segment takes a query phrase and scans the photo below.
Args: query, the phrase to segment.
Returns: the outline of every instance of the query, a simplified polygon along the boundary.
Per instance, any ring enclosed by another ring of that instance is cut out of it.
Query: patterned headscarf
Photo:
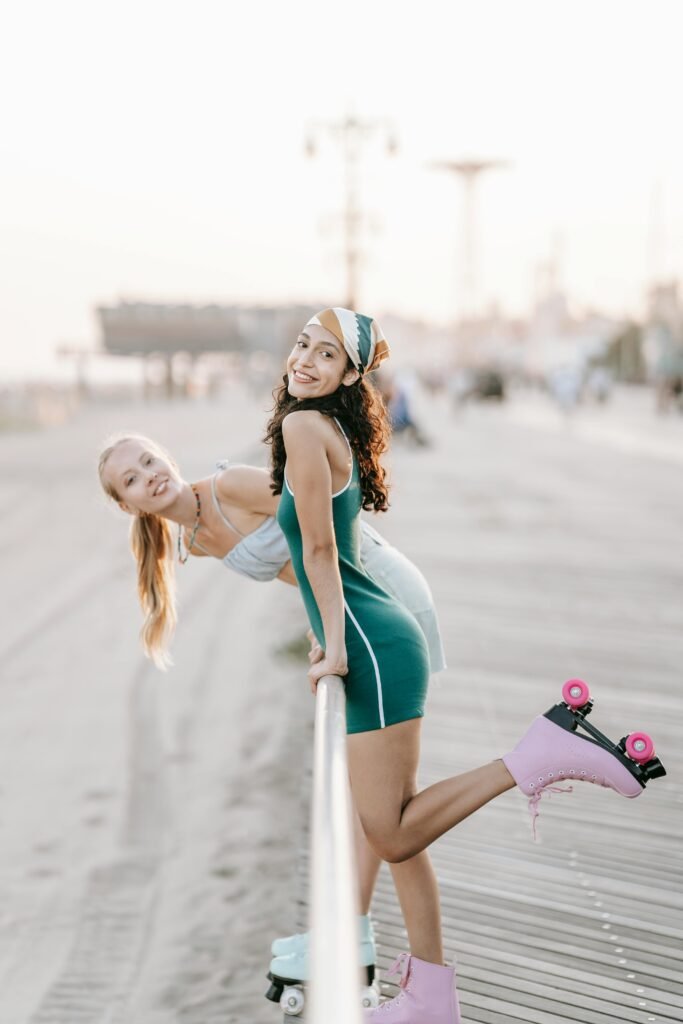
[[[306,326],[313,324],[321,326],[331,332],[343,345],[353,365],[361,375],[377,368],[382,360],[389,356],[390,350],[377,321],[369,317],[344,308],[335,307],[323,310],[309,320]]]

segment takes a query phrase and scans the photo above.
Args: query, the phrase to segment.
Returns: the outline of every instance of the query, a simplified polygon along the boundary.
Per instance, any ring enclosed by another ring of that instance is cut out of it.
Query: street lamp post
[[[344,167],[344,211],[343,215],[344,257],[346,272],[346,306],[351,309],[357,308],[359,285],[359,268],[361,260],[361,235],[364,219],[360,202],[360,162],[363,145],[378,134],[383,135],[388,155],[394,155],[397,149],[396,135],[387,119],[361,119],[350,112],[340,120],[310,122],[308,126],[305,143],[305,152],[310,158],[315,156],[322,137],[329,134],[340,146]]]

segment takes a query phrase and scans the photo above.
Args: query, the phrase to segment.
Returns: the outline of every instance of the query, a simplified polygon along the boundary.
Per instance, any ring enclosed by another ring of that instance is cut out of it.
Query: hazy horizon
[[[191,6],[124,0],[110,8],[69,0],[57,7],[27,3],[7,17],[0,49],[5,107],[0,152],[2,162],[0,372],[13,376],[50,364],[57,344],[91,345],[97,338],[92,306],[126,299],[228,303],[343,301],[345,288],[340,235],[332,229],[342,202],[342,175],[338,144],[321,136],[317,159],[307,160],[302,147],[308,122],[341,118],[351,107],[362,118],[389,118],[396,128],[401,151],[389,160],[378,136],[364,148],[362,206],[382,227],[369,235],[359,305],[368,311],[447,322],[458,310],[460,190],[456,180],[426,167],[433,160],[478,156],[507,159],[511,166],[485,175],[479,188],[479,283],[483,305],[496,300],[508,315],[523,314],[531,305],[537,266],[557,250],[561,283],[575,303],[614,315],[642,313],[645,287],[652,276],[680,278],[683,270],[683,155],[677,136],[678,5],[672,1],[547,4],[534,0],[450,5],[450,22],[435,0],[420,4],[419,21],[402,18],[388,1],[347,3],[343,9],[302,0],[285,6],[200,2]]]

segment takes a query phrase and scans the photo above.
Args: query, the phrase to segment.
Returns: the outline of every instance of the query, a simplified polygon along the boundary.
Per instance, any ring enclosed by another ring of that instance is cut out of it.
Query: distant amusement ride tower
[[[463,213],[461,237],[461,279],[456,320],[463,322],[472,322],[480,311],[478,307],[477,242],[476,207],[476,186],[478,179],[485,171],[508,166],[508,161],[496,159],[463,159],[455,161],[437,161],[430,164],[433,169],[447,171],[459,177],[463,185]]]

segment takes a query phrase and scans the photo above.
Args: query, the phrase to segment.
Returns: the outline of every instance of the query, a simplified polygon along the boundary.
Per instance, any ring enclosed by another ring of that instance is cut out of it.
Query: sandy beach
[[[191,480],[212,473],[216,458],[255,459],[266,404],[231,395],[228,401],[198,408],[189,403],[85,408],[63,429],[1,436],[3,553],[2,705],[0,747],[2,850],[0,857],[0,1018],[4,1023],[99,1021],[238,1021],[252,1014],[272,935],[293,926],[291,871],[306,809],[301,788],[308,755],[307,731],[313,711],[299,662],[281,653],[306,626],[294,589],[280,583],[260,587],[227,571],[218,563],[195,559],[179,570],[180,622],[173,648],[175,667],[163,675],[143,657],[137,638],[140,621],[135,595],[134,567],[127,545],[128,520],[98,492],[95,467],[99,443],[115,430],[144,430],[168,445]]]

